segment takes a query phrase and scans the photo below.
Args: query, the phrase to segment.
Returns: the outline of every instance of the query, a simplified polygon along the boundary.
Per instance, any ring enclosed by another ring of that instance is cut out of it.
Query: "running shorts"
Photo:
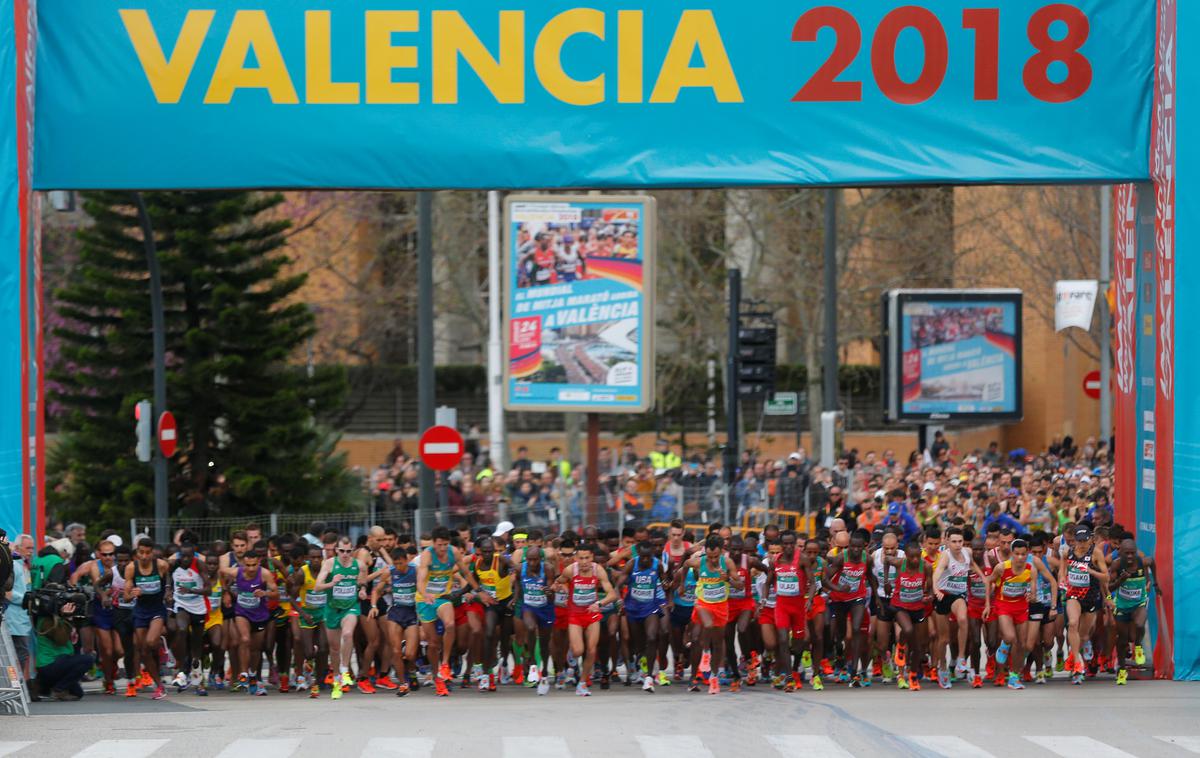
[[[1028,619],[1034,621],[1043,621],[1047,619],[1050,608],[1048,605],[1039,603],[1030,603],[1028,611]]]
[[[114,629],[114,613],[111,607],[105,609],[98,601],[94,604],[91,619],[91,624],[97,629],[108,631]]]
[[[774,626],[780,630],[789,630],[793,636],[801,638],[805,636],[807,628],[807,607],[802,597],[790,601],[785,598],[778,598],[774,611]]]
[[[417,624],[418,620],[416,606],[412,605],[393,604],[386,614],[386,619],[391,622],[399,625],[401,628],[406,629]]]
[[[1127,608],[1116,608],[1114,615],[1114,619],[1119,622],[1133,622],[1135,614],[1140,610],[1148,607],[1148,603],[1143,603],[1139,605]]]
[[[133,625],[135,629],[144,629],[149,627],[154,619],[160,619],[165,622],[167,616],[167,612],[165,606],[152,607],[146,608],[139,605],[135,605],[132,610]]]
[[[941,599],[937,599],[936,593],[934,596],[934,609],[937,614],[942,615],[950,615],[952,612],[952,606],[959,600],[966,600],[965,596],[960,594],[944,593]]]
[[[769,607],[764,605],[758,612],[757,623],[760,625],[765,625],[774,626],[775,622],[775,618],[774,613],[775,607]]]
[[[813,622],[826,613],[827,609],[827,601],[825,597],[821,595],[817,595],[809,600],[808,607],[808,619]]]
[[[574,626],[587,627],[602,620],[603,615],[599,613],[591,613],[585,610],[568,609],[568,626]]]
[[[250,619],[244,616],[239,616],[236,618],[241,618],[247,621],[252,633],[264,632],[268,624],[271,623],[271,619],[268,615],[268,618],[260,621]]]
[[[1028,603],[1012,603],[998,600],[995,606],[994,615],[998,617],[1001,616],[1006,616],[1010,617],[1015,625],[1019,625],[1027,622],[1030,617],[1030,607]]]
[[[642,621],[650,616],[661,615],[661,608],[657,602],[653,601],[644,603],[637,603],[627,602],[625,606],[625,611],[628,618],[634,621]]]
[[[749,611],[753,614],[756,609],[756,604],[753,598],[746,597],[742,598],[731,599],[728,601],[729,609],[729,614],[731,619],[736,619],[742,612]]]
[[[219,607],[209,611],[205,619],[205,624],[204,628],[205,632],[214,627],[222,624],[224,619],[223,614]]]
[[[556,617],[555,606],[546,603],[545,605],[532,607],[530,606],[525,606],[522,612],[528,612],[535,618],[539,626],[544,628],[556,625]]]
[[[882,622],[892,622],[895,618],[895,609],[888,599],[877,596],[872,596],[871,610],[871,614]]]
[[[348,608],[342,609],[338,609],[331,605],[327,605],[325,609],[325,617],[324,621],[327,629],[333,629],[340,628],[343,620],[347,617],[352,616],[360,616],[361,612],[359,604],[355,603]]]
[[[421,601],[416,604],[418,619],[423,623],[432,623],[438,620],[438,609],[444,605],[450,603],[450,599],[446,597],[433,598],[432,602]]]
[[[831,612],[835,614],[842,614],[849,615],[855,607],[865,607],[867,598],[857,598],[859,599],[844,601],[838,601],[828,600],[828,606]],[[864,618],[867,616],[864,612]]]
[[[914,625],[919,625],[927,618],[927,609],[923,607],[918,609],[900,608],[888,605],[893,619],[880,619],[885,621],[894,619],[896,614],[902,611],[908,614],[909,618]]]
[[[472,601],[474,602],[463,603],[461,607],[464,613],[470,613],[479,616],[485,616],[485,608],[481,603]]]
[[[723,627],[727,625],[729,620],[729,611],[728,602],[712,603],[706,603],[698,599],[694,606],[692,619],[695,623],[703,625],[700,613],[703,610],[711,614],[713,621],[713,626],[718,627]]]
[[[555,606],[555,613],[554,628],[558,630],[566,630],[569,625],[569,615],[567,607],[561,607]]]
[[[690,605],[681,605],[677,604],[672,607],[670,615],[671,625],[676,628],[684,628],[691,622],[694,606]]]

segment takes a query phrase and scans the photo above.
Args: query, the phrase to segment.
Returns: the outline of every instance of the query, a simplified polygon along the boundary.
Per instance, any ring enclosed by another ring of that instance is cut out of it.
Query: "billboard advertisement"
[[[708,0],[696,3],[578,3],[562,0],[331,3],[327,0],[141,0],[131,3],[38,0],[37,181],[38,189],[291,188],[515,189],[813,185],[948,182],[1064,182],[1134,180],[1148,177],[1154,64],[1155,3],[1130,0],[1007,0],[1003,3],[792,0]],[[1103,113],[1104,128],[1079,131]]]
[[[504,404],[508,410],[611,412],[640,412],[649,409],[654,399],[654,199],[646,196],[599,196],[515,195],[505,200],[504,375]]]
[[[1021,293],[1017,290],[892,290],[886,297],[885,345],[888,358],[885,364],[886,411],[888,420],[902,422],[943,422],[986,420],[1016,420],[1022,417],[1021,330]]]

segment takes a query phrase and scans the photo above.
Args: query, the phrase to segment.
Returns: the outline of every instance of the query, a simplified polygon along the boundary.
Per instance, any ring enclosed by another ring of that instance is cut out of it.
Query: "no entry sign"
[[[426,430],[422,435],[419,442],[419,452],[422,462],[431,469],[438,471],[448,471],[454,468],[461,461],[464,450],[464,444],[462,436],[453,428],[446,426],[433,426]]]
[[[160,415],[158,426],[158,436],[160,447],[162,454],[165,458],[169,458],[173,456],[177,448],[177,424],[172,412],[166,411]]]
[[[1083,380],[1083,389],[1087,397],[1099,400],[1101,392],[1101,379],[1099,370],[1094,370],[1086,374]]]

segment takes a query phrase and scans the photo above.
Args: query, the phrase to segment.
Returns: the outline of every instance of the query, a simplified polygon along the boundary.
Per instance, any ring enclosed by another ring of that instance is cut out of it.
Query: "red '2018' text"
[[[949,47],[943,23],[927,8],[909,5],[892,10],[881,19],[870,45],[870,63],[875,82],[884,96],[900,104],[920,104],[934,95],[943,83],[949,63]],[[1044,6],[1032,14],[1026,26],[1027,39],[1036,51],[1023,63],[1022,82],[1029,94],[1042,101],[1058,103],[1072,101],[1085,93],[1092,82],[1092,65],[1080,51],[1090,32],[1088,17],[1079,8],[1065,3]],[[814,42],[822,29],[831,28],[835,35],[835,46],[826,60],[792,98],[795,102],[861,101],[863,82],[839,78],[858,56],[864,39],[858,22],[848,10],[832,6],[821,6],[805,12],[796,22],[792,32],[793,42]],[[973,97],[977,100],[996,100],[999,88],[1000,8],[969,8],[962,11],[962,27],[974,33]],[[895,55],[898,37],[907,28],[919,33],[925,54],[919,75],[913,81],[902,80],[896,68]],[[1066,66],[1066,77],[1057,82],[1050,79],[1049,68],[1056,61]],[[1050,28],[1059,21],[1067,28],[1062,40],[1051,37]]]

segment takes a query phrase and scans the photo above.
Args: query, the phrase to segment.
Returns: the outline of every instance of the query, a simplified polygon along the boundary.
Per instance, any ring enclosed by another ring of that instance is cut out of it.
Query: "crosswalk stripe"
[[[435,743],[435,739],[425,738],[371,738],[361,755],[365,758],[431,758]]]
[[[1040,736],[1036,737],[1026,736],[1025,739],[1065,758],[1134,758],[1130,754],[1089,737],[1079,736]]]
[[[703,743],[699,737],[691,735],[651,736],[640,735],[636,738],[646,758],[713,758],[713,753]]]
[[[905,738],[924,748],[947,758],[994,758],[993,754],[979,748],[966,740],[956,736],[912,736]]]
[[[807,758],[850,758],[851,754],[836,743],[832,738],[822,735],[769,735],[765,738],[779,753],[787,758],[798,755],[803,755]]]
[[[504,758],[570,758],[571,754],[565,739],[558,737],[503,737],[503,750]]]
[[[240,738],[229,744],[218,754],[217,758],[245,758],[249,756],[256,758],[289,758],[299,747],[301,742],[299,738],[257,739]]]
[[[75,754],[74,758],[144,758],[150,755],[168,743],[168,739],[146,739],[142,740],[101,740]]]
[[[31,741],[20,742],[16,741],[7,741],[3,742],[0,742],[0,758],[9,755],[33,744]]]
[[[1164,736],[1156,737],[1156,739],[1174,745],[1190,752],[1200,754],[1200,737],[1194,736],[1174,736],[1168,737]]]

